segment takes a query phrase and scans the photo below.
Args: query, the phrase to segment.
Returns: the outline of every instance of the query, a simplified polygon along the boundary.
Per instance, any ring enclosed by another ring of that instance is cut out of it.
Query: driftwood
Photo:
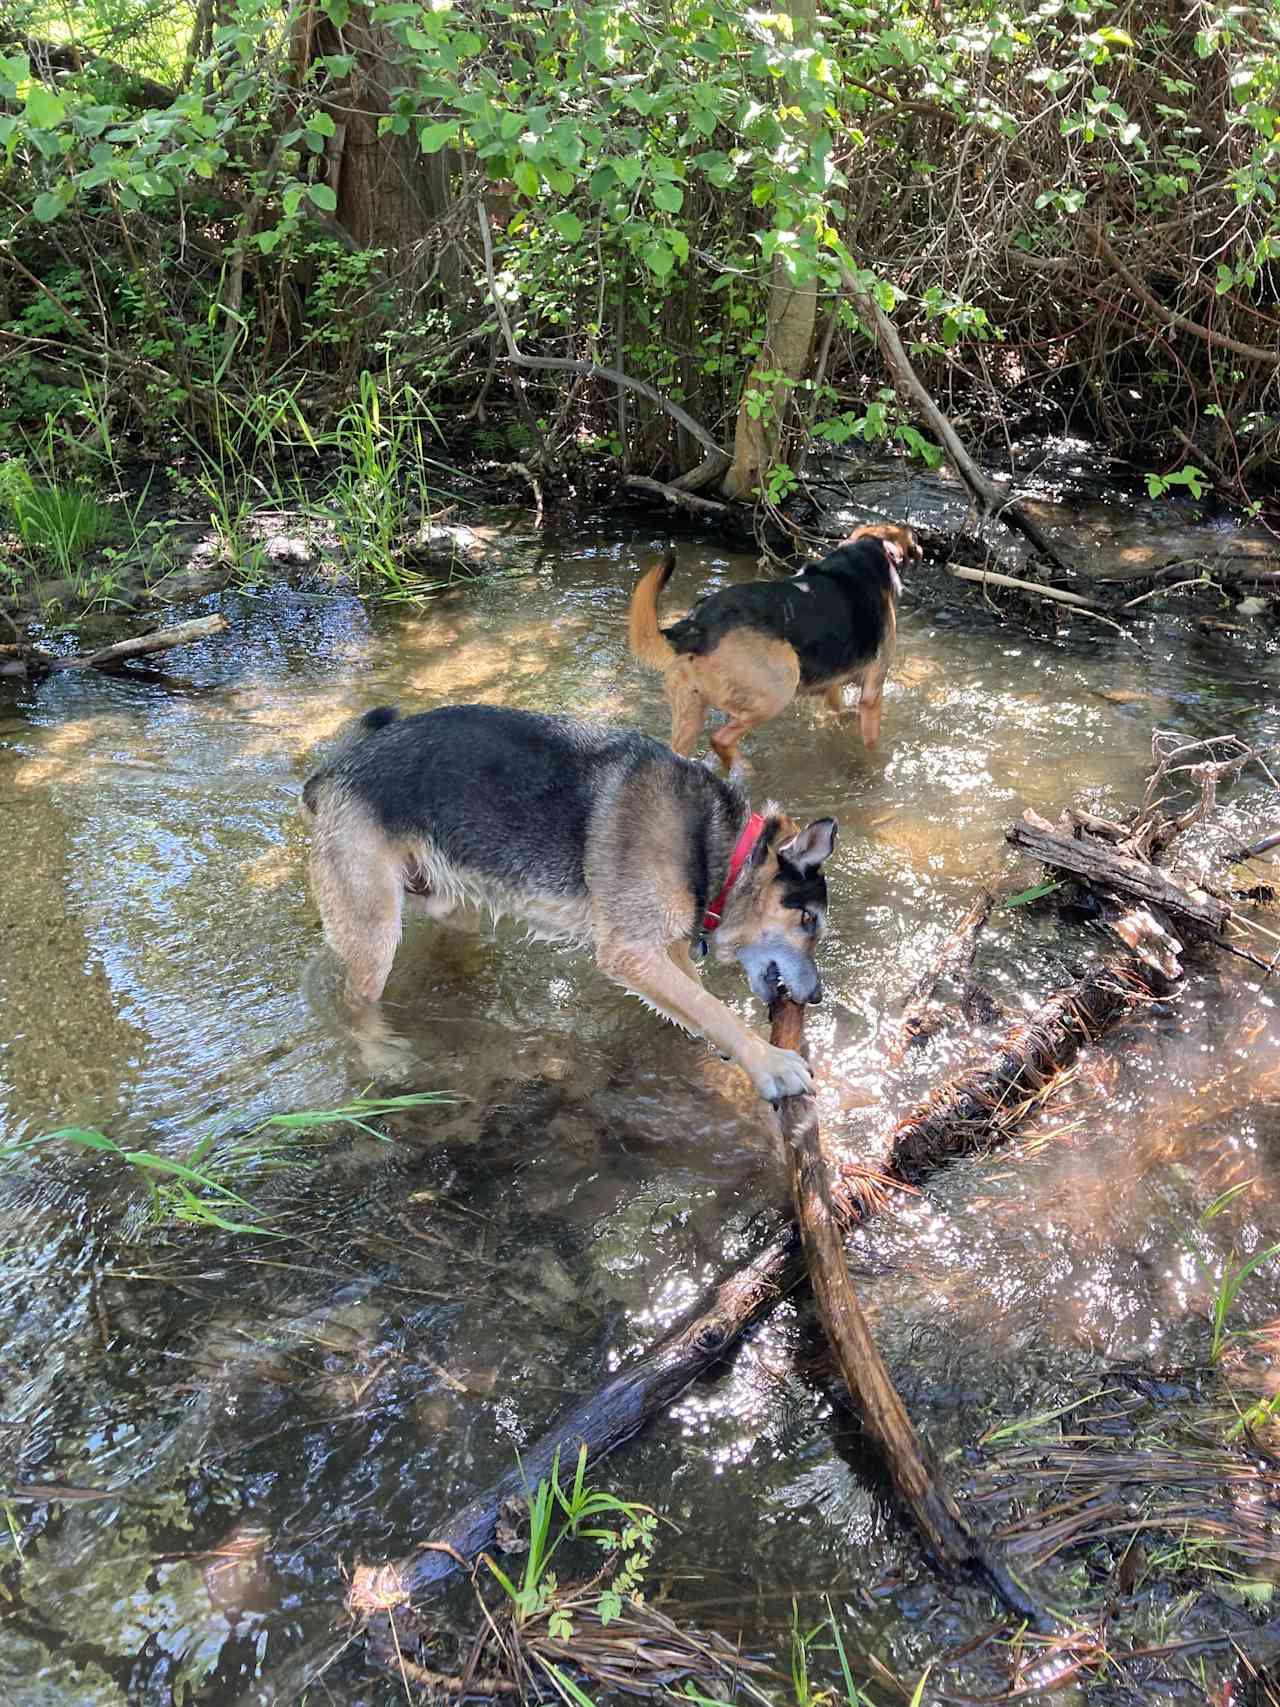
[[[658,497],[698,518],[710,520],[726,525],[739,524],[739,529],[749,520],[750,512],[725,502],[706,498],[686,489],[643,476],[628,476],[625,482],[627,489],[647,496]]]
[[[1093,835],[1074,837],[1043,828],[1025,816],[1006,833],[1011,844],[1053,869],[1066,872],[1149,905],[1153,905],[1212,936],[1220,935],[1232,913],[1230,906],[1202,892],[1188,890],[1155,866],[1103,845]]]
[[[348,1604],[354,1614],[370,1617],[422,1597],[493,1542],[503,1500],[521,1496],[549,1474],[556,1455],[571,1463],[584,1443],[594,1464],[639,1432],[803,1280],[805,1268],[798,1227],[786,1221],[756,1256],[722,1280],[676,1329],[572,1407],[522,1455],[521,1466],[512,1468],[436,1529],[433,1538],[403,1558],[378,1567],[356,1566]],[[832,1170],[832,1213],[849,1228],[875,1214],[893,1182],[916,1185],[954,1157],[1006,1138],[1062,1069],[1109,1024],[1157,992],[1140,966],[1125,954],[1054,996],[1007,1034],[986,1062],[950,1081],[898,1123],[889,1137],[887,1162],[872,1184],[865,1169],[849,1165]]]
[[[1102,608],[1098,601],[1054,586],[1040,584],[999,572],[959,565],[949,565],[948,572],[952,577],[975,583],[1015,590],[1078,609],[1096,611]]]
[[[1140,583],[1144,581],[1184,581],[1190,585],[1198,584],[1206,578],[1227,583],[1241,582],[1266,586],[1280,584],[1280,567],[1250,567],[1252,555],[1228,551],[1203,553],[1164,564],[1158,568],[1135,573],[1130,570],[1098,574],[1093,578],[1102,583]],[[1188,570],[1197,569],[1202,573],[1188,576]]]
[[[933,1554],[943,1565],[975,1567],[1017,1615],[1048,1633],[1053,1626],[990,1548],[976,1537],[926,1452],[874,1341],[848,1271],[842,1230],[823,1152],[814,1096],[803,1094],[782,1099],[778,1111],[793,1206],[800,1229],[807,1271],[826,1337],[857,1412],[882,1453],[897,1489]],[[804,1008],[784,997],[771,1006],[771,1042],[778,1047],[803,1051]]]
[[[1280,830],[1264,836],[1246,848],[1240,850],[1233,856],[1237,862],[1252,860],[1280,846]]]
[[[0,647],[0,658],[12,660],[24,673],[36,675],[83,669],[113,670],[128,661],[195,642],[226,631],[229,625],[225,617],[219,614],[197,619],[119,641],[90,654],[59,656],[29,646],[18,644]]]

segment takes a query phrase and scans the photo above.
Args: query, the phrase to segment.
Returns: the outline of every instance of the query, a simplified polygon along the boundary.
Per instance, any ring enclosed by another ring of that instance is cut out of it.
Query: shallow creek
[[[387,997],[417,1059],[413,1083],[465,1099],[392,1122],[390,1144],[345,1128],[310,1137],[269,1130],[270,1152],[227,1175],[279,1236],[267,1239],[172,1225],[161,1239],[136,1175],[63,1143],[0,1170],[0,1495],[19,1488],[0,1531],[0,1699],[27,1707],[278,1700],[293,1655],[324,1646],[352,1563],[397,1555],[495,1474],[576,1394],[671,1324],[753,1242],[753,1222],[785,1189],[770,1123],[741,1074],[607,984],[584,955],[503,926],[489,939],[448,933],[411,925]],[[326,742],[361,708],[482,700],[668,728],[659,682],[626,659],[623,611],[636,572],[660,540],[600,530],[514,548],[507,578],[399,612],[336,597],[221,595],[231,633],[172,659],[178,687],[76,674],[0,695],[0,1141],[78,1126],[181,1160],[208,1138],[217,1159],[274,1113],[338,1107],[369,1083],[340,1025],[307,887],[300,785]],[[1246,966],[1202,961],[1180,999],[1107,1038],[1018,1147],[957,1164],[859,1238],[853,1252],[867,1309],[909,1406],[942,1455],[972,1444],[994,1421],[1064,1404],[1110,1367],[1204,1361],[1210,1292],[1187,1247],[1212,1266],[1280,1226],[1280,1018]],[[1080,621],[1056,639],[1032,636],[926,575],[908,591],[879,750],[802,704],[747,742],[754,798],[840,819],[822,1005],[809,1025],[832,1141],[873,1159],[879,1133],[972,1046],[963,1023],[891,1066],[899,1004],[984,881],[1025,888],[1038,874],[1006,851],[1003,832],[1024,808],[1124,810],[1140,797],[1153,727],[1280,742],[1280,647],[1265,622],[1207,634],[1157,600],[1130,636]],[[669,1517],[654,1568],[672,1610],[783,1655],[792,1595],[813,1609],[830,1592],[851,1639],[907,1675],[990,1624],[989,1601],[938,1586],[816,1378],[804,1314],[786,1303],[739,1354],[603,1472],[604,1482]],[[1020,907],[995,916],[976,971],[1007,1015],[1025,1012],[1103,948],[1086,928]],[[750,559],[686,543],[669,603],[755,569]],[[346,1654],[311,1701],[403,1700],[400,1686],[364,1672]],[[1244,840],[1276,825],[1276,795],[1243,784],[1225,795],[1221,818]],[[1240,1295],[1238,1321],[1259,1322],[1280,1309],[1280,1278],[1262,1271]],[[761,1027],[742,980],[715,971],[714,987]],[[1242,1179],[1254,1189],[1196,1233],[1207,1205]]]

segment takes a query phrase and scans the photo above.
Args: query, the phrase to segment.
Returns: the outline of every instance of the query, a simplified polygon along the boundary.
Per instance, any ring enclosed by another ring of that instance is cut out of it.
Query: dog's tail
[[[674,648],[658,626],[658,606],[660,597],[675,570],[676,556],[674,548],[669,547],[663,562],[647,572],[638,583],[632,595],[629,607],[629,643],[631,651],[638,661],[652,669],[664,670],[674,653]]]
[[[346,727],[324,765],[311,776],[304,785],[302,798],[305,808],[314,815],[316,811],[321,787],[328,778],[335,760],[361,741],[396,721],[400,716],[399,708],[382,706],[370,709]]]

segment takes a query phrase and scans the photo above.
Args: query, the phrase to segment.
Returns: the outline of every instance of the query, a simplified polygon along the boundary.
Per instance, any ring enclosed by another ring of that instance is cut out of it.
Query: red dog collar
[[[750,857],[766,822],[764,816],[758,813],[752,813],[733,850],[726,881],[704,915],[701,928],[705,934],[713,933],[720,923],[723,909],[729,894],[742,868]]]

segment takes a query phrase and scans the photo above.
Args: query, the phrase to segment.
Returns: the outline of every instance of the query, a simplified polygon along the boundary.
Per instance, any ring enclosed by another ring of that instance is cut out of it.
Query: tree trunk
[[[453,205],[454,181],[460,162],[454,149],[427,156],[420,151],[414,125],[404,135],[379,131],[380,120],[390,114],[390,92],[404,81],[397,65],[397,45],[389,33],[371,21],[367,8],[355,7],[341,35],[322,13],[316,22],[314,41],[315,56],[350,52],[356,59],[350,75],[327,95],[326,105],[342,141],[329,177],[338,199],[336,219],[358,248],[381,251],[386,276],[412,291],[434,280],[451,292],[460,282],[457,251],[439,225]]]
[[[745,382],[738,410],[732,463],[723,480],[723,494],[731,501],[745,500],[764,483],[768,470],[786,455],[785,423],[795,384],[803,378],[809,364],[817,312],[816,281],[796,285],[791,282],[779,257],[774,258],[764,343],[759,359]],[[816,0],[788,0],[795,40],[806,39],[816,16]],[[782,376],[769,381],[761,377],[767,373]]]

